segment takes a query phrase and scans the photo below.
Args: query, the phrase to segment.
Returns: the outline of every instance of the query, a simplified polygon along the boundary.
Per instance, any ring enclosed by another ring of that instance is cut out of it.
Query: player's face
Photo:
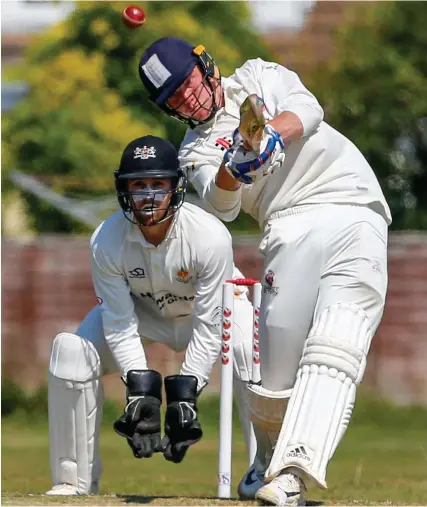
[[[210,116],[214,103],[214,96],[216,104],[220,104],[222,91],[221,86],[217,80],[210,80],[214,90],[214,94],[207,81],[208,78],[204,78],[203,73],[197,64],[186,79],[168,100],[168,105],[177,111],[182,115],[197,120],[204,120]]]
[[[132,207],[135,217],[140,225],[145,226],[153,226],[172,212],[168,208],[172,195],[173,186],[171,178],[146,178],[142,179],[128,180],[128,190],[132,195]]]

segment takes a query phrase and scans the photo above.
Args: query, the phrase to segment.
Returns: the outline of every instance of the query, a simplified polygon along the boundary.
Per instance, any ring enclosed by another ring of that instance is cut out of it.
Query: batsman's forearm
[[[284,143],[301,139],[304,133],[304,128],[302,123],[298,116],[294,113],[288,111],[284,111],[276,117],[267,123],[281,134]]]
[[[218,187],[223,190],[231,191],[235,191],[239,189],[242,183],[237,180],[226,170],[224,161],[222,163],[219,170],[216,176],[215,182]]]
[[[220,186],[217,182],[217,178],[220,173],[216,173],[208,183],[203,188],[199,194],[203,200],[205,209],[221,220],[228,222],[233,221],[239,213],[241,205],[241,196],[242,186],[227,173],[223,180],[221,175],[220,178]],[[230,178],[235,181],[230,182]]]

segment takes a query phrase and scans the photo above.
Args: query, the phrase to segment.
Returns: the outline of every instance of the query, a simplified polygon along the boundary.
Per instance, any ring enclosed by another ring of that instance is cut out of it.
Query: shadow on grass
[[[172,499],[183,501],[186,499],[197,500],[195,499],[206,500],[214,500],[219,503],[225,503],[232,501],[238,501],[238,498],[224,499],[220,499],[216,497],[202,496],[195,496],[187,497],[168,495],[154,496],[132,495],[127,495],[124,494],[120,495],[115,495],[126,503],[131,503],[148,504],[158,500],[174,500]]]
[[[176,504],[170,504],[168,501],[167,504],[172,505],[187,505],[184,503],[186,499],[187,500],[191,499],[193,502],[199,500],[204,503],[200,505],[208,505],[203,502],[210,501],[215,502],[215,505],[230,505],[230,502],[235,503],[239,502],[238,498],[220,499],[216,497],[200,496],[185,497],[177,496],[169,496],[165,495],[159,496],[126,495],[117,495],[124,503],[133,504],[149,504],[158,501],[176,500]]]
[[[241,501],[236,497],[228,499],[220,499],[217,497],[202,496],[182,497],[161,495],[163,496],[153,496],[131,495],[116,495],[125,503],[134,504],[149,504],[159,500],[176,500],[180,502],[176,505],[185,505],[183,501],[190,498],[193,500],[209,501],[210,500],[215,502],[215,505],[230,505],[230,502],[237,505],[241,503],[247,505],[260,505],[256,500],[250,501],[243,500]],[[324,501],[311,501],[307,500],[305,505],[314,507],[323,505]]]

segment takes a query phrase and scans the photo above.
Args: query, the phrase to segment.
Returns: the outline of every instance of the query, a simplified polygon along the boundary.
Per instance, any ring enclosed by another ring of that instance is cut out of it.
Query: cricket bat
[[[259,153],[264,128],[266,124],[266,121],[263,114],[264,106],[263,100],[255,94],[251,94],[245,99],[240,108],[240,118],[239,131],[244,141],[244,146],[254,151],[254,152]]]

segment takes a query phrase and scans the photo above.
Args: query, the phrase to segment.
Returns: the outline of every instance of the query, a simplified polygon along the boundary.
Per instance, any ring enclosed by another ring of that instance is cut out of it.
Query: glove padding
[[[242,137],[237,128],[233,135],[233,145],[225,152],[224,157],[225,167],[234,178],[246,184],[251,184],[258,175],[264,176],[273,172],[282,164],[285,158],[283,139],[277,131],[268,124],[264,128],[263,136],[261,141],[259,154],[246,148]]]
[[[127,386],[127,404],[123,414],[114,424],[114,430],[120,435],[126,438],[128,443],[131,448],[133,453],[136,458],[148,458],[152,456],[154,452],[161,452],[161,412],[160,414],[161,398],[162,378],[160,374],[153,370],[130,370],[127,374],[126,384]]]
[[[165,378],[165,388],[167,399],[167,407],[165,419],[165,435],[162,441],[162,448],[165,459],[179,464],[184,458],[187,451],[190,446],[198,442],[202,437],[203,433],[197,417],[198,412],[196,403],[197,393],[197,378],[193,376],[181,375],[174,375]]]

